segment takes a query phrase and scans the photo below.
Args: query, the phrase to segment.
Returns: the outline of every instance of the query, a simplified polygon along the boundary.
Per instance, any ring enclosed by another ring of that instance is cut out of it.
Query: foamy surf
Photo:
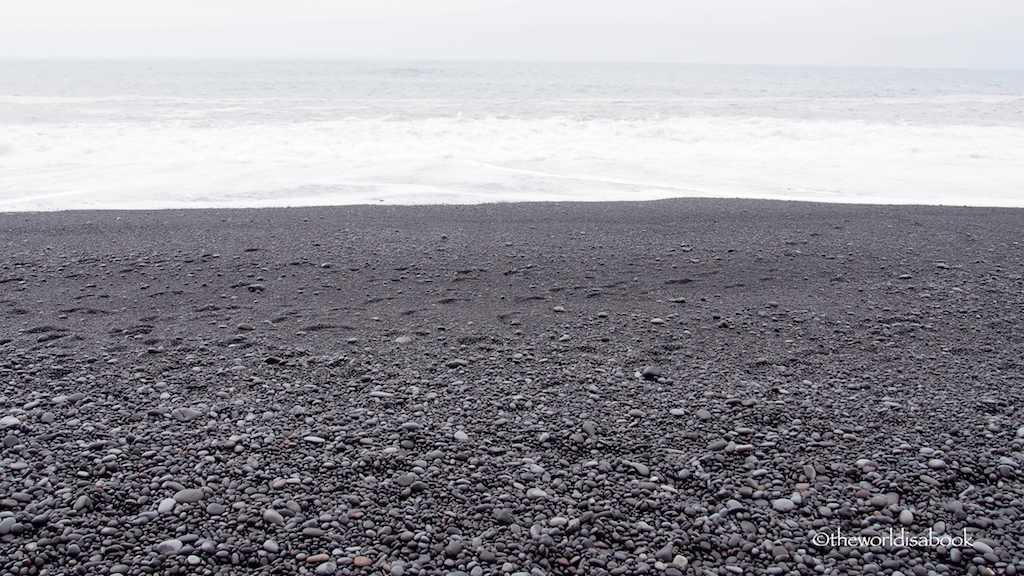
[[[267,84],[254,87],[241,79],[222,81],[235,67],[205,63],[211,78],[192,78],[187,63],[161,72],[164,85],[142,84],[116,66],[79,81],[88,87],[21,83],[0,96],[0,211],[34,210],[281,206],[380,203],[410,204],[580,200],[634,200],[694,196],[767,198],[843,202],[1024,206],[1024,125],[1020,122],[1024,89],[1002,77],[1008,87],[991,94],[992,77],[977,80],[977,93],[943,93],[941,76],[925,91],[910,72],[905,86],[893,87],[891,74],[872,91],[865,71],[834,71],[829,87],[772,71],[717,70],[717,76],[689,68],[541,67],[538,79],[502,65],[429,69],[417,75],[354,65],[332,69],[339,77],[360,80],[327,90],[319,83],[274,84],[293,70],[287,67],[263,70]],[[719,83],[712,89],[680,84],[689,74]],[[597,89],[556,81],[566,74]]]

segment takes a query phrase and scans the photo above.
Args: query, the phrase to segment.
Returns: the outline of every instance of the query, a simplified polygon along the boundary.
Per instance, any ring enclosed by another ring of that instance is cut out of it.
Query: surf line
[[[670,190],[692,194],[712,194],[708,191],[665,184],[659,184],[636,182],[625,180],[556,174],[532,170],[507,167],[469,160],[459,160],[459,162],[470,165],[510,172],[553,178],[577,181],[613,184],[659,189]]]
[[[88,189],[82,190],[74,190],[61,192],[57,192],[17,198],[11,198],[0,200],[0,205],[16,204],[41,200],[92,193],[95,191]]]

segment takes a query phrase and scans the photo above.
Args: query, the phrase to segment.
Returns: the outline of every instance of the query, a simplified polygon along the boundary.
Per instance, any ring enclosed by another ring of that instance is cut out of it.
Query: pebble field
[[[677,200],[621,203],[0,214],[0,575],[282,574],[428,576],[666,575],[1013,575],[1024,570],[1024,334],[1024,210],[985,208],[827,205],[739,200]]]

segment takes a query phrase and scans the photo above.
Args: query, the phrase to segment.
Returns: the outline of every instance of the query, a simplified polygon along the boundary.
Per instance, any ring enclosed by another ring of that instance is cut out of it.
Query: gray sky
[[[667,62],[993,68],[1024,69],[1024,0],[504,0],[0,0],[0,57],[203,57],[638,61]]]

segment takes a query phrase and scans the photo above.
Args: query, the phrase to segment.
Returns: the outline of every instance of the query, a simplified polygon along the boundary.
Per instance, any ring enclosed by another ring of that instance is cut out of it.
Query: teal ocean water
[[[7,61],[0,61],[0,211],[123,208],[231,207],[379,203],[403,204],[583,200],[635,200],[685,196],[774,198],[843,202],[1024,206],[1024,71],[935,70],[568,63],[270,61]]]

